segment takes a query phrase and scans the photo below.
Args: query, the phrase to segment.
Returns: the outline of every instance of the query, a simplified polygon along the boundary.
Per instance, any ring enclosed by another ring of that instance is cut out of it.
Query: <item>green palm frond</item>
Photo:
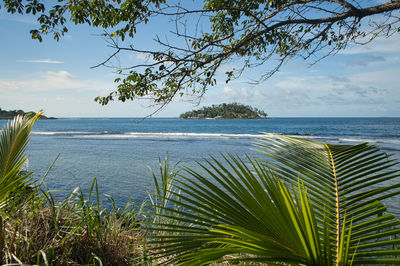
[[[185,168],[186,174],[181,175],[182,180],[176,180],[171,191],[169,200],[174,207],[164,206],[162,215],[169,223],[151,223],[149,229],[156,233],[151,241],[153,258],[169,258],[166,263],[174,263],[200,265],[224,260],[298,264],[313,265],[384,264],[389,263],[400,264],[398,244],[400,240],[397,236],[400,232],[400,223],[392,214],[386,213],[386,209],[381,200],[399,193],[398,183],[384,183],[388,180],[398,178],[399,171],[390,169],[396,162],[373,146],[365,144],[350,146],[334,145],[282,136],[276,136],[260,140],[257,145],[259,152],[268,156],[268,160],[257,160],[247,157],[245,161],[233,156],[224,156],[222,161],[212,158],[200,164],[201,171]]]
[[[214,158],[199,165],[210,175],[206,177],[190,169],[185,169],[190,176],[182,176],[184,180],[175,185],[181,192],[178,200],[170,199],[174,204],[186,209],[165,208],[164,216],[171,222],[161,224],[153,223],[151,229],[164,233],[159,235],[150,243],[154,245],[155,258],[178,254],[170,262],[186,264],[204,264],[221,261],[222,256],[236,254],[251,254],[246,260],[265,262],[310,263],[314,265],[322,265],[331,259],[329,234],[319,231],[317,222],[303,186],[299,183],[297,187],[287,187],[284,183],[280,182],[278,177],[248,157],[251,167],[236,157],[224,158],[224,163],[230,165],[230,169]],[[238,259],[232,258],[233,262]]]
[[[351,240],[349,246],[350,251],[357,251],[354,260],[354,264],[363,263],[400,263],[400,258],[396,257],[400,254],[399,245],[400,221],[387,211],[381,200],[400,194],[400,170],[392,169],[398,162],[375,146],[370,145],[366,143],[357,145],[334,145],[279,135],[272,135],[261,140],[256,145],[260,153],[268,156],[264,161],[265,166],[282,176],[290,183],[296,182],[299,177],[307,188],[317,216],[321,217],[325,212],[330,220],[330,230],[333,235],[332,245],[335,249],[335,256],[338,257],[342,224],[345,215],[352,219]]]
[[[0,212],[5,207],[6,207],[9,202],[10,198],[10,194],[22,186],[28,183],[29,179],[28,179],[31,174],[32,173],[26,173],[28,172],[21,173],[20,169],[23,163],[23,160],[21,163],[17,165],[3,177],[0,181]]]
[[[24,163],[27,159],[26,150],[32,128],[34,123],[40,116],[43,112],[40,112],[34,116],[16,116],[13,120],[8,122],[6,126],[0,131],[0,209],[5,206],[9,194],[22,186],[26,183],[30,173],[21,170]]]

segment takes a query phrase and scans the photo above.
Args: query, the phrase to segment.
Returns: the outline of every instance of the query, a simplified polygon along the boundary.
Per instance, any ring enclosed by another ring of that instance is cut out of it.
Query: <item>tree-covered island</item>
[[[22,110],[9,110],[11,111],[2,110],[0,107],[0,119],[11,119],[16,116],[19,115],[25,115],[27,114],[34,115],[37,113],[33,112],[25,112]],[[41,114],[40,119],[57,119],[53,117],[47,117]]]
[[[198,110],[195,110],[181,114],[179,118],[186,119],[262,119],[267,117],[267,114],[263,111],[256,108],[250,106],[237,103],[232,103],[228,104],[225,103],[217,105],[213,105],[209,107],[204,107]]]

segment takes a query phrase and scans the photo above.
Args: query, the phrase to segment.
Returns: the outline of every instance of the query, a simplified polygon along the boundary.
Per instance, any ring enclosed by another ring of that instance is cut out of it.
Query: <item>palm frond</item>
[[[10,194],[25,184],[29,182],[29,177],[32,173],[21,173],[20,170],[21,165],[22,166],[23,162],[23,160],[21,163],[17,165],[6,174],[0,181],[0,211],[5,207],[7,206],[9,202],[13,198],[10,198]]]
[[[322,243],[330,243],[330,235],[318,230],[318,224],[307,196],[304,186],[298,183],[296,187],[289,187],[280,181],[278,177],[248,157],[249,165],[236,157],[228,156],[221,162],[213,158],[206,160],[206,164],[198,164],[209,174],[205,176],[191,169],[185,169],[189,176],[182,175],[183,181],[176,181],[175,188],[180,190],[179,199],[169,199],[175,204],[180,206],[182,210],[171,208],[164,208],[164,216],[171,222],[161,224],[150,224],[150,228],[163,233],[158,235],[151,242],[155,258],[179,254],[167,263],[198,264],[205,264],[219,261],[226,255],[250,254],[247,260],[263,262],[311,263],[315,265],[322,265],[326,262],[331,260],[330,248]]]
[[[224,260],[315,265],[383,264],[388,263],[400,264],[399,253],[399,245],[400,221],[387,211],[381,200],[400,193],[398,183],[399,171],[390,168],[398,163],[375,147],[367,144],[353,145],[334,145],[277,135],[263,138],[257,144],[257,150],[268,158],[254,159],[247,156],[245,161],[233,156],[223,156],[223,160],[218,160],[212,157],[199,165],[201,171],[186,168],[181,180],[176,180],[171,189],[169,201],[180,208],[163,207],[162,215],[169,222],[161,224],[149,223],[149,229],[157,232],[150,242],[154,259],[168,257],[167,263],[193,264],[200,265]]]
[[[0,206],[4,207],[11,192],[14,191],[24,185],[28,180],[30,173],[21,170],[24,163],[27,159],[26,150],[32,128],[34,123],[40,116],[43,112],[39,112],[34,116],[27,115],[23,116],[18,115],[3,128],[0,133]]]
[[[349,249],[353,251],[357,250],[353,264],[369,262],[374,263],[386,263],[391,255],[390,261],[400,262],[398,249],[400,242],[398,234],[400,227],[400,221],[387,211],[381,200],[400,194],[400,170],[391,170],[398,162],[375,146],[370,145],[366,143],[357,145],[335,145],[279,135],[270,135],[258,141],[256,150],[267,157],[263,162],[265,166],[282,176],[287,182],[294,183],[299,177],[307,188],[317,216],[322,217],[327,211],[331,221],[330,231],[335,235],[331,245],[335,247],[337,258],[339,253],[340,235],[345,215],[353,220]],[[349,231],[345,226],[343,230]]]

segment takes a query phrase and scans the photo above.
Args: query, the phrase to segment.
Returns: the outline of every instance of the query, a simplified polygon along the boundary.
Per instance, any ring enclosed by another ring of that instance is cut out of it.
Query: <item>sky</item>
[[[307,63],[299,60],[290,61],[279,70],[272,78],[258,85],[248,83],[263,73],[263,67],[246,72],[238,79],[226,84],[221,74],[227,68],[232,67],[233,62],[222,67],[216,86],[210,88],[198,106],[185,99],[176,99],[156,116],[161,117],[175,117],[184,112],[213,104],[228,102],[237,102],[250,105],[263,110],[271,117],[400,117],[400,33],[388,39],[378,39],[365,46],[353,46],[310,67]],[[38,26],[32,17],[6,14],[3,8],[0,12],[0,69],[0,109],[7,110],[39,111],[43,109],[48,116],[61,117],[143,117],[152,113],[155,109],[147,99],[123,103],[115,101],[104,107],[93,101],[96,96],[105,96],[115,88],[114,80],[117,76],[111,68],[102,67],[91,69],[114,52],[107,47],[107,43],[100,35],[102,30],[83,26],[69,26],[69,33],[58,42],[47,36],[42,43],[31,39],[29,31]],[[155,24],[136,36],[135,42],[147,46],[146,40],[163,29],[162,23]],[[134,65],[146,60],[144,56],[125,54],[121,60],[125,63]]]

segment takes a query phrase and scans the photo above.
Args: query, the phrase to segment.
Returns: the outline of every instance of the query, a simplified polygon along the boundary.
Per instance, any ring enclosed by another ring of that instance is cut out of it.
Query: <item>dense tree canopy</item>
[[[214,0],[192,1],[140,0],[87,0],[83,1],[59,0],[56,5],[45,4],[38,0],[3,0],[2,7],[10,13],[35,14],[41,27],[31,31],[32,37],[41,41],[43,34],[50,34],[57,40],[68,31],[68,22],[105,28],[104,34],[115,51],[110,57],[99,65],[107,65],[118,53],[129,52],[144,55],[150,59],[146,63],[118,68],[121,77],[116,79],[117,89],[104,97],[97,97],[96,101],[104,105],[115,99],[122,101],[143,97],[149,97],[161,105],[167,104],[176,96],[190,95],[202,96],[208,87],[216,84],[216,72],[225,64],[235,59],[240,63],[240,68],[225,71],[227,82],[241,75],[245,69],[263,65],[266,69],[264,75],[260,76],[259,81],[266,79],[276,72],[283,63],[292,58],[302,58],[312,64],[324,57],[343,49],[350,43],[366,43],[379,36],[389,37],[399,31],[400,11],[400,0],[369,1],[353,0]],[[165,39],[154,35],[155,49],[141,49],[130,43],[138,30],[145,30],[148,22],[153,21],[159,17],[165,18],[175,22],[173,31],[168,33]]]
[[[198,110],[189,111],[184,113],[180,115],[180,118],[187,119],[200,119],[204,118],[225,119],[257,119],[266,118],[267,114],[263,111],[253,107],[236,103],[232,103],[228,104],[224,103],[219,105],[213,105],[209,107],[204,107]]]
[[[0,119],[12,119],[18,115],[28,115],[32,116],[32,117],[36,115],[36,113],[31,111],[32,112],[25,112],[22,110],[9,110],[11,111],[2,110],[0,107]],[[47,117],[43,115],[41,115],[40,114],[39,119],[56,119],[53,117]]]

